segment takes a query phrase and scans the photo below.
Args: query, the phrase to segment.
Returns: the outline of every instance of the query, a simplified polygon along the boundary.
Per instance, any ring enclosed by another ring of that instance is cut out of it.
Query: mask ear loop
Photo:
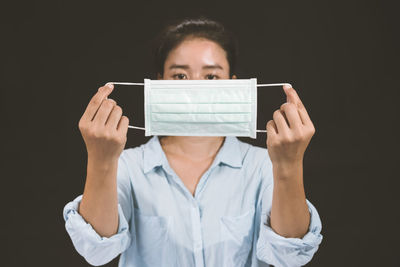
[[[129,85],[140,86],[144,86],[144,83],[139,83],[123,82],[108,82],[114,85],[127,85],[131,86]],[[145,131],[145,128],[144,127],[140,127],[136,126],[128,125],[128,128],[141,130]]]
[[[275,83],[271,84],[257,84],[257,87],[267,87],[282,86],[283,86],[287,85],[291,87],[293,86],[289,83]],[[268,133],[267,132],[267,130],[256,130],[256,132]]]
[[[291,87],[293,86],[289,83],[274,83],[272,84],[257,84],[257,87],[267,87],[282,86],[287,85]],[[131,85],[140,86],[144,86],[144,83],[140,83],[122,82],[108,82],[115,85]],[[143,130],[145,130],[145,128],[143,127],[134,126],[128,125],[128,128]],[[268,131],[264,130],[256,130],[256,132],[260,132],[265,133]]]

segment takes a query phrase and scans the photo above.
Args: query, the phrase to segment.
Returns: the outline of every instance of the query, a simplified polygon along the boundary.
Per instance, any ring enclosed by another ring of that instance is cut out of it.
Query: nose
[[[194,80],[198,80],[202,79],[201,74],[200,72],[196,72],[192,73],[192,74],[190,78],[190,79]]]

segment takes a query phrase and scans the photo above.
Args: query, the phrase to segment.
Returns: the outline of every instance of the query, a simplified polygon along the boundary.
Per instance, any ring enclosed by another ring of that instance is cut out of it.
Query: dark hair
[[[202,16],[194,19],[185,19],[178,21],[176,21],[166,26],[156,37],[153,42],[153,50],[155,74],[163,75],[164,71],[164,63],[170,51],[172,50],[187,38],[203,38],[208,39],[217,43],[225,50],[230,71],[230,78],[235,73],[237,52],[237,41],[234,35],[219,22]]]

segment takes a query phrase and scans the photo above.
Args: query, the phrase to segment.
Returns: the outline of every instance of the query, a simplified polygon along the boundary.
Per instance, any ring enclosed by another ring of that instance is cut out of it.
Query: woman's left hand
[[[302,102],[296,92],[292,87],[285,85],[283,88],[287,97],[287,102],[281,105],[280,109],[275,111],[273,114],[273,120],[268,121],[266,126],[267,132],[267,140],[266,142],[269,155],[274,167],[278,167],[283,170],[289,171],[291,168],[295,168],[302,164],[304,153],[311,139],[315,132],[314,126]]]

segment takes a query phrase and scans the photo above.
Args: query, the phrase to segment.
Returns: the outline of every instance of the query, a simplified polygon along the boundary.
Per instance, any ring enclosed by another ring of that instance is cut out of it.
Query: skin
[[[116,177],[117,173],[118,159],[125,146],[127,129],[129,122],[127,117],[122,115],[122,110],[115,101],[107,98],[113,89],[112,85],[100,87],[98,92],[94,95],[79,123],[79,128],[86,144],[88,155],[87,177],[82,200],[79,211],[83,218],[102,236],[109,237],[115,234],[118,228],[118,201]],[[283,87],[288,100],[279,109],[273,113],[273,119],[267,122],[267,146],[269,155],[273,165],[274,183],[271,216],[271,227],[277,234],[287,237],[302,237],[307,233],[310,220],[303,184],[303,159],[304,153],[315,131],[314,127],[302,102],[293,88]],[[216,43],[206,39],[192,38],[185,40],[169,53],[165,62],[163,75],[158,74],[158,79],[237,79],[235,75],[229,78],[229,66],[225,51]],[[224,141],[224,137],[196,137],[168,136],[161,139],[161,145],[171,166],[191,193],[195,195],[195,190],[200,178],[212,163]]]

